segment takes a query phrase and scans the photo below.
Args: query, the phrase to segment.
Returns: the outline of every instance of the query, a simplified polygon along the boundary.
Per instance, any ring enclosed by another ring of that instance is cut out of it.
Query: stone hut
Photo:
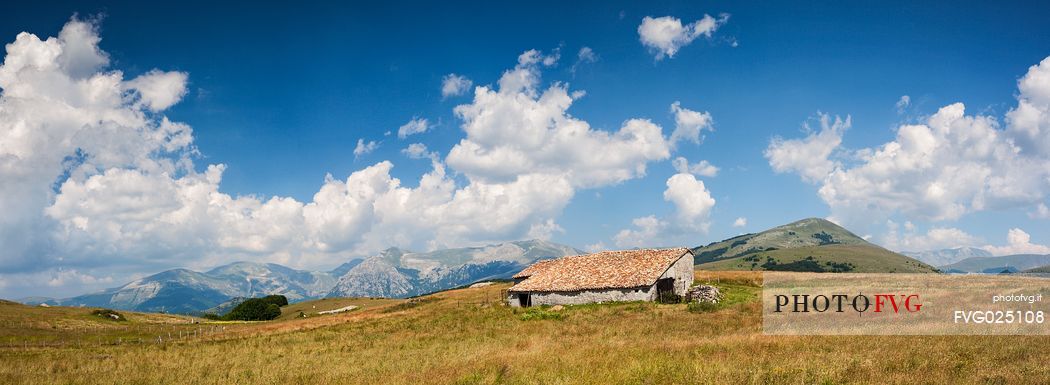
[[[565,305],[621,301],[656,301],[664,292],[684,296],[693,282],[694,254],[685,248],[610,251],[539,261],[513,276],[516,282],[507,292],[510,306],[521,307],[544,305]]]

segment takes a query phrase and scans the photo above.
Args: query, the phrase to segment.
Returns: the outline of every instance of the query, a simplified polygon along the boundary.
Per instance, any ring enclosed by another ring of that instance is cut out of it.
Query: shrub
[[[282,297],[287,304],[285,296],[269,296],[262,298],[254,298],[246,300],[237,306],[222,318],[226,320],[233,320],[256,321],[273,320],[280,316],[281,312],[278,299],[273,297]]]
[[[834,239],[833,235],[828,234],[824,231],[819,232],[821,233],[817,233],[810,235],[819,241],[820,246],[833,244],[837,244],[841,243]]]
[[[128,321],[122,314],[110,309],[98,309],[91,312],[92,315],[98,317],[113,321]]]
[[[275,304],[279,307],[287,306],[289,303],[287,298],[283,295],[270,295],[262,298],[266,302]]]

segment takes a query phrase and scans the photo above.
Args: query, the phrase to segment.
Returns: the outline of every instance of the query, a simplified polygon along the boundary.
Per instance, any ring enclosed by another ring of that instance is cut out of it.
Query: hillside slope
[[[693,249],[696,263],[700,269],[715,270],[759,270],[827,272],[900,273],[928,273],[937,271],[932,266],[872,244],[830,221],[818,218],[808,218],[758,233],[742,235]]]

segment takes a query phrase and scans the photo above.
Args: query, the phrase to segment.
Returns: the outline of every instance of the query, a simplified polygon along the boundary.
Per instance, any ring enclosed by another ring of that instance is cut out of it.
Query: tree
[[[273,295],[261,298],[254,298],[246,300],[238,305],[223,318],[229,320],[237,320],[254,321],[271,320],[275,319],[281,315],[280,304],[287,304],[287,298],[282,295]]]
[[[289,303],[287,298],[283,295],[269,295],[262,298],[266,302],[275,304],[279,307],[287,306]]]

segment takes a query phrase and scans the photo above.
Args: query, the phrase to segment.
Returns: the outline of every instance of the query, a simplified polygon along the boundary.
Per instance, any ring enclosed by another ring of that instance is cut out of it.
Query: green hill
[[[693,249],[696,263],[700,269],[715,270],[748,270],[879,273],[924,273],[937,272],[933,267],[916,260],[888,250],[868,242],[840,226],[821,218],[808,218],[758,233],[742,235]]]

